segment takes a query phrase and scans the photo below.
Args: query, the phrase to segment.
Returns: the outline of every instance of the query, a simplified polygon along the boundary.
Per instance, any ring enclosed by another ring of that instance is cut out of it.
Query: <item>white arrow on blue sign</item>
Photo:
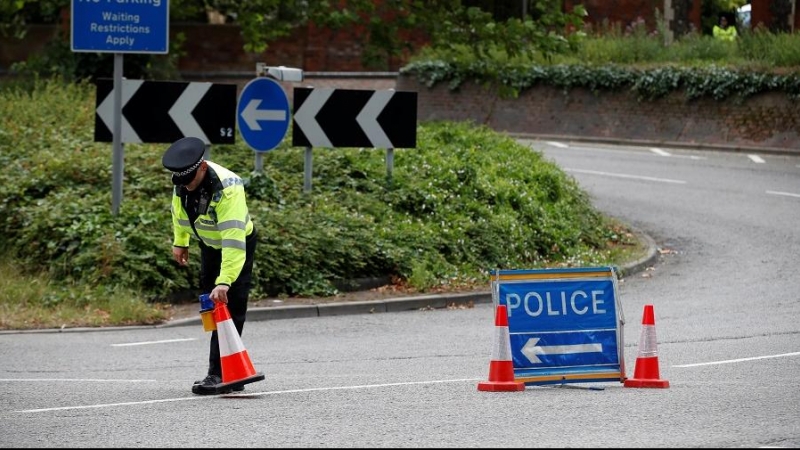
[[[520,351],[526,356],[531,363],[541,363],[542,361],[538,356],[553,355],[562,355],[582,353],[588,353],[595,352],[602,353],[603,349],[601,343],[583,344],[553,345],[547,346],[538,345],[540,338],[529,338]]]
[[[237,109],[237,124],[242,137],[250,148],[260,152],[272,150],[279,145],[286,135],[290,120],[289,104],[287,96],[281,85],[276,81],[265,77],[254,79],[247,83],[240,94]]]

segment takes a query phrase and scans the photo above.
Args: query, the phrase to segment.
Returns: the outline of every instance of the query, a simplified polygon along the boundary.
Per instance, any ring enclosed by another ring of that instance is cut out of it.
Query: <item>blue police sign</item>
[[[72,0],[71,9],[71,47],[73,52],[143,53],[168,54],[169,14],[168,0]]]
[[[623,345],[620,345],[622,319],[616,292],[616,274],[611,267],[595,268],[544,269],[534,270],[507,270],[495,272],[492,284],[495,303],[506,305],[508,313],[509,335],[515,379],[530,384],[547,384],[601,381],[624,381]]]
[[[285,91],[278,82],[270,78],[263,77],[254,79],[247,83],[240,94],[237,110],[237,122],[240,134],[247,144],[255,151],[266,151],[274,149],[284,138],[287,132],[290,121],[289,103]]]

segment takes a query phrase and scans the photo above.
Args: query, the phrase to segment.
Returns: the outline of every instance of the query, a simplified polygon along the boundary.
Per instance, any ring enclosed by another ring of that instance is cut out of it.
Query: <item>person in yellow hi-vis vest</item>
[[[171,205],[173,229],[173,258],[181,266],[188,265],[190,238],[194,237],[199,241],[201,264],[199,282],[202,293],[209,293],[213,301],[226,303],[233,322],[240,336],[245,322],[257,239],[257,233],[249,213],[242,179],[237,174],[218,164],[204,159],[205,143],[197,137],[185,137],[173,143],[162,156],[162,165],[172,172],[173,192]],[[217,331],[211,332],[208,373],[205,378],[194,383],[192,392],[199,395],[219,394],[215,386],[223,382]],[[233,389],[243,391],[243,386]]]
[[[712,30],[713,37],[719,40],[732,42],[735,41],[738,36],[736,28],[730,25],[726,16],[720,16],[719,25],[715,25]]]

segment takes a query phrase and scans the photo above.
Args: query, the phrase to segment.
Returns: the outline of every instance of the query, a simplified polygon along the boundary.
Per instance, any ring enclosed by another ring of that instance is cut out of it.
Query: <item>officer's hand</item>
[[[217,285],[210,294],[210,298],[215,301],[220,302],[227,304],[228,302],[228,298],[227,294],[230,286],[224,285]]]
[[[188,263],[189,252],[188,248],[179,247],[173,246],[172,251],[174,260],[181,266],[186,266]]]

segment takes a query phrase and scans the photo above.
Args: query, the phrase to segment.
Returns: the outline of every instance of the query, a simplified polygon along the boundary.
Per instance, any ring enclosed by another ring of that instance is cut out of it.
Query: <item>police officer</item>
[[[247,206],[245,192],[242,180],[237,174],[215,163],[204,159],[205,143],[197,137],[185,137],[175,142],[167,149],[162,158],[163,167],[171,171],[174,187],[171,206],[173,227],[173,257],[179,265],[186,266],[188,262],[190,237],[195,237],[199,241],[201,264],[199,283],[202,292],[209,293],[212,300],[227,304],[232,320],[240,336],[245,322],[257,237],[256,231]],[[223,381],[217,330],[211,334],[208,372],[205,378],[194,383],[192,392],[199,395],[219,394],[216,386]],[[234,389],[243,391],[243,386]]]
[[[736,40],[738,36],[736,28],[730,25],[728,19],[725,15],[720,15],[719,24],[713,26],[712,32],[713,38],[724,41],[732,42]]]

